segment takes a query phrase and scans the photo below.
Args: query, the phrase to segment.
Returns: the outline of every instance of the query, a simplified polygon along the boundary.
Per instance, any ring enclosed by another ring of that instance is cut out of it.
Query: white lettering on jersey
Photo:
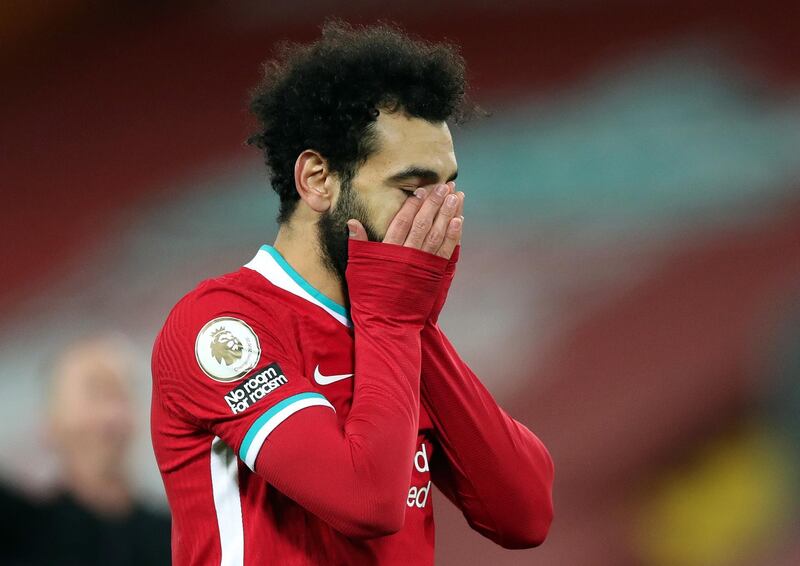
[[[421,449],[417,451],[414,457],[414,464],[417,471],[422,472],[429,472],[429,465],[425,442],[421,443]]]
[[[415,486],[410,487],[406,503],[408,507],[413,507],[422,508],[426,506],[428,497],[430,490],[431,483],[429,480],[426,485],[421,487]],[[429,472],[429,462],[427,453],[426,444],[423,442],[420,449],[414,454],[414,467],[419,473]]]
[[[265,397],[267,394],[288,382],[279,365],[275,362],[264,368],[239,385],[223,397],[233,413],[236,414],[246,410]]]

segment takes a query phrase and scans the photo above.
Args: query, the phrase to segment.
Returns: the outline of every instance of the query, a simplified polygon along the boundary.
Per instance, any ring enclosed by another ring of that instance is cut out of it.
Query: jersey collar
[[[315,288],[302,277],[282,256],[274,247],[265,244],[259,250],[253,259],[244,266],[259,273],[274,285],[306,300],[323,309],[345,326],[351,327],[352,325],[347,309],[334,301]]]

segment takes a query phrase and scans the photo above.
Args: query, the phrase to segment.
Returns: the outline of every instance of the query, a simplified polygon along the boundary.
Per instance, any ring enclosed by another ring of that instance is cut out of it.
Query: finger
[[[454,217],[463,216],[463,208],[465,193],[462,191],[456,191],[456,185],[455,181],[449,181],[447,184],[451,186],[451,192],[459,196],[459,200],[457,208]]]
[[[351,219],[347,221],[349,236],[350,240],[351,239],[366,241],[369,240],[365,229],[359,221],[354,219]]]
[[[425,198],[427,191],[425,188],[418,188],[412,197],[408,197],[392,220],[382,242],[402,245],[405,241],[414,220],[416,214]]]
[[[460,197],[459,204],[457,208],[456,212],[454,216],[462,218],[462,229],[457,244],[461,244],[461,238],[463,235],[463,221],[464,217],[463,213],[464,207],[465,194],[462,190],[457,193]]]
[[[456,211],[453,217],[461,217],[463,222],[463,214],[465,194],[463,191],[455,191],[456,184],[454,180],[447,183],[452,186],[451,189],[453,192],[459,196],[459,200]],[[461,244],[461,236],[457,244],[457,245]],[[463,237],[463,228],[461,234]]]
[[[434,220],[448,193],[450,188],[446,185],[437,185],[434,190],[430,191],[415,216],[408,232],[408,234],[403,245],[409,247],[420,248],[432,225]]]
[[[444,239],[450,220],[454,217],[459,201],[459,196],[452,193],[446,196],[443,204],[424,240],[420,249],[431,253],[435,253],[441,245]]]
[[[458,195],[459,199],[458,205],[456,209],[455,216],[462,216],[463,214],[463,210],[465,194],[463,191],[459,191],[454,194]]]
[[[457,216],[464,216],[464,191],[456,191],[456,181],[447,181],[447,184],[450,188],[450,192],[454,194],[458,195],[458,205],[456,208],[456,212],[453,216],[454,218]]]
[[[463,225],[463,218],[459,217],[450,219],[443,242],[436,254],[449,260],[457,244],[460,239]]]

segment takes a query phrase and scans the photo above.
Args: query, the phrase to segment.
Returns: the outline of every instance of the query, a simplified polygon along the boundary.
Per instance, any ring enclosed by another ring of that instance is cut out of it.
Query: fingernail
[[[449,194],[445,200],[446,207],[447,206],[453,206],[456,204],[457,200],[457,196],[452,194]]]
[[[356,232],[353,226],[348,220],[347,225],[348,229],[349,237],[353,238],[356,234]]]
[[[442,196],[446,195],[449,189],[450,188],[446,186],[448,185],[440,185],[436,187],[436,193],[437,195]]]
[[[422,199],[424,198],[426,194],[426,190],[423,188],[418,188],[413,193],[415,197]]]
[[[452,225],[454,230],[458,230],[462,225],[463,219],[463,217],[457,217],[452,220]]]

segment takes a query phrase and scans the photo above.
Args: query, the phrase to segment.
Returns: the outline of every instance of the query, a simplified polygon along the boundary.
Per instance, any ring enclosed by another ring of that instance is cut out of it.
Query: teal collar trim
[[[273,246],[266,244],[261,247],[261,250],[265,251],[270,254],[283,270],[301,287],[313,297],[328,308],[349,320],[350,319],[348,310],[343,306],[331,299],[315,288],[300,275],[283,257]]]

